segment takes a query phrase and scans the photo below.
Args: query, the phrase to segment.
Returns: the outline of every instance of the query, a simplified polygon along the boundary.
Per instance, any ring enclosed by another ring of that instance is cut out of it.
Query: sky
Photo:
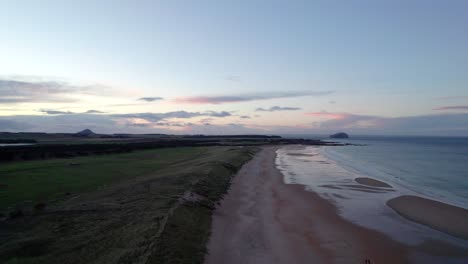
[[[421,0],[277,1],[208,1],[82,0],[0,1],[0,131],[75,132],[87,128],[99,133],[254,134],[328,134],[343,131],[353,134],[468,136],[468,0]]]

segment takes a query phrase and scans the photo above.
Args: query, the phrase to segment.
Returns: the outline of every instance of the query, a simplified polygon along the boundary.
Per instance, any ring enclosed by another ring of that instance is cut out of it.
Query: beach
[[[241,169],[234,179],[229,191],[213,214],[212,234],[208,244],[208,252],[204,259],[206,264],[217,263],[364,263],[367,259],[375,263],[463,263],[468,257],[467,249],[436,239],[427,240],[416,244],[403,243],[382,232],[358,224],[343,217],[334,203],[299,184],[286,180],[275,162],[277,158],[277,147],[264,147],[254,158]],[[347,186],[366,193],[370,190],[372,195],[392,193],[389,184],[373,179],[364,177],[353,182],[360,187]],[[450,210],[450,214],[461,215],[459,210]],[[308,154],[304,157],[312,157],[316,154]],[[413,221],[425,222],[412,218]],[[296,153],[292,156],[302,156]],[[461,213],[467,213],[462,208]],[[422,213],[418,216],[425,218]],[[321,173],[318,168],[316,173]],[[419,202],[416,206],[422,206]],[[462,223],[460,229],[464,228]]]
[[[441,231],[463,239],[468,240],[468,210],[454,206],[424,198],[416,196],[405,195],[389,200],[386,204],[403,216],[407,218]]]

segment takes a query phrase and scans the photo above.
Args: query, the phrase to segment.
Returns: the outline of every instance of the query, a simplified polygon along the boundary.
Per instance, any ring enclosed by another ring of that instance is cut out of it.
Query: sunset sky
[[[309,1],[120,1],[116,0],[42,1],[0,0],[0,131],[76,132],[87,127],[98,133],[126,133],[229,134],[248,133],[271,134],[326,134],[341,131],[357,134],[416,135],[468,135],[468,1],[403,0]]]

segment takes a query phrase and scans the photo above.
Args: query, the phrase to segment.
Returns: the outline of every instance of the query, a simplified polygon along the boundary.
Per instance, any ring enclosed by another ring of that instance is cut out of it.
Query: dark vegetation
[[[0,161],[36,160],[39,159],[62,158],[69,158],[77,156],[82,156],[106,154],[130,152],[136,150],[141,150],[159,148],[193,146],[210,146],[215,144],[208,142],[204,142],[204,144],[198,144],[198,142],[190,141],[166,140],[168,141],[131,142],[119,142],[109,143],[105,142],[101,143],[65,144],[43,144],[8,147],[0,149]]]
[[[211,215],[215,205],[227,190],[232,176],[256,151],[255,147],[229,147],[200,147],[166,148],[138,151],[128,153],[72,158],[14,162],[3,164],[0,170],[2,182],[2,209],[4,218],[0,223],[0,263],[202,263],[211,226]]]
[[[26,143],[37,143],[37,141],[33,139],[0,139],[0,144],[9,144]]]
[[[145,150],[127,153],[93,156],[77,157],[66,159],[55,159],[13,162],[5,163],[0,166],[0,210],[17,205],[22,209],[30,207],[37,203],[65,198],[69,195],[94,190],[109,183],[113,183],[147,174],[169,165],[192,159],[204,154],[206,148],[168,148],[164,149]]]
[[[287,139],[276,136],[248,135],[224,136],[208,136],[200,135],[180,136],[157,134],[139,135],[125,134],[107,135],[97,134],[88,129],[75,134],[13,133],[0,133],[0,139],[13,143],[31,141],[38,143],[33,145],[0,147],[0,263],[202,263],[211,226],[211,216],[216,204],[227,190],[233,175],[257,151],[257,146],[286,144],[329,145],[338,144],[316,140]]]
[[[248,146],[274,144],[293,144],[316,145],[335,145],[336,143],[305,139],[289,139],[278,136],[252,135],[232,135],[228,136],[183,135],[179,136],[159,134],[137,135],[126,134],[110,135],[99,135],[87,129],[74,134],[56,134],[34,133],[0,133],[0,140],[24,140],[25,136],[33,137],[33,140],[39,144],[0,148],[0,162],[6,162],[22,160],[31,160],[57,158],[68,158],[79,156],[95,155],[117,153],[124,153],[139,150],[173,147],[204,146]]]

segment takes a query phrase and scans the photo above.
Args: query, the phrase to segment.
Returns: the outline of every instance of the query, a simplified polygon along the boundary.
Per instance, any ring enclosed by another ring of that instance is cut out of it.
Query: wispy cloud
[[[217,111],[207,111],[201,114],[206,115],[214,117],[227,117],[232,115],[231,112],[225,111],[215,112]]]
[[[203,96],[181,97],[176,98],[172,101],[176,103],[187,104],[217,104],[232,103],[249,101],[264,100],[284,98],[288,98],[310,96],[320,96],[327,95],[333,93],[333,91],[315,91],[311,92],[303,91],[296,92],[288,92],[266,93],[258,93],[235,95],[209,96]]]
[[[345,113],[332,113],[325,111],[321,111],[323,112],[309,112],[305,113],[305,115],[322,118],[329,119],[343,119],[350,115],[351,114]]]
[[[105,112],[97,110],[90,109],[92,110],[88,110],[84,113],[91,114],[100,114],[105,113]]]
[[[443,97],[439,97],[435,99],[444,100],[456,100],[460,99],[461,100],[468,99],[468,96],[447,96]]]
[[[108,90],[108,87],[100,85],[79,86],[64,82],[52,81],[31,81],[19,80],[8,78],[4,78],[0,77],[0,103],[14,103],[37,102],[73,102],[78,100],[71,95],[81,94],[96,95]]]
[[[163,100],[165,98],[159,97],[143,97],[138,99],[139,101],[143,101],[150,102]]]
[[[319,112],[314,113],[309,113],[306,115],[322,118],[325,120],[315,121],[312,126],[316,128],[327,129],[335,129],[339,130],[342,129],[359,128],[357,129],[377,127],[383,124],[388,119],[384,117],[373,116],[369,115],[360,115],[348,113],[339,113]]]
[[[161,113],[138,113],[120,114],[116,114],[110,115],[111,117],[132,118],[136,118],[145,120],[149,122],[157,122],[168,119],[175,118],[184,119],[196,117],[204,117],[202,116],[211,117],[226,117],[231,116],[231,113],[224,111],[218,112],[214,111],[198,112],[176,111],[171,112]]]
[[[432,109],[435,110],[441,111],[446,110],[468,110],[468,105],[458,105],[456,106],[443,106],[436,108]]]
[[[241,77],[236,75],[229,75],[224,78],[224,79],[228,81],[240,83],[238,82],[241,82]]]
[[[254,111],[261,112],[261,111],[265,112],[269,112],[282,111],[291,111],[300,110],[303,108],[295,107],[287,107],[273,106],[271,107],[266,109],[262,108],[258,108]]]
[[[214,118],[204,118],[200,120],[200,123],[203,123],[201,124],[205,123],[209,123],[215,120]]]
[[[76,100],[65,96],[72,90],[67,87],[65,87],[57,83],[51,82],[40,82],[36,83],[20,81],[0,79],[0,103],[12,103],[35,102],[72,102]]]
[[[242,115],[238,117],[241,117],[239,118],[246,119],[250,119],[251,117],[247,115]]]
[[[62,115],[79,114],[81,113],[79,113],[70,111],[55,110],[51,109],[40,109],[39,112],[45,113],[49,115]],[[95,110],[87,110],[86,112],[82,113],[81,114],[99,114],[106,113],[101,111]]]
[[[74,112],[68,111],[53,110],[49,109],[40,109],[39,112],[45,113],[49,115],[62,115],[71,114],[75,114]]]
[[[179,122],[165,122],[147,123],[136,123],[128,122],[127,124],[128,126],[143,127],[149,127],[147,128],[156,127],[184,127],[193,125],[193,123],[187,122],[189,123]]]
[[[115,118],[133,118],[145,120],[148,122],[158,122],[163,120],[175,118],[182,119],[186,119],[196,117],[213,117],[220,118],[232,116],[231,112],[225,111],[212,111],[198,112],[176,111],[171,112],[161,113],[136,113],[114,114],[108,114],[104,116]],[[39,112],[45,113],[49,115],[73,115],[71,114],[80,115],[89,115],[102,114],[105,113],[97,110],[89,110],[83,113],[78,113],[69,111],[65,111],[49,109],[40,109]]]

